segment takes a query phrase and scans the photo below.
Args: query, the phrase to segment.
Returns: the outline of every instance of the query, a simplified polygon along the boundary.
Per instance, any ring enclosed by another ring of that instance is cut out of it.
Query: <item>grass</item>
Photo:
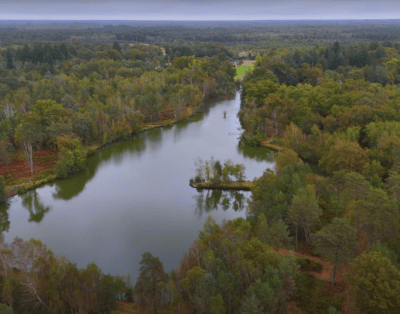
[[[254,68],[254,66],[238,66],[237,68],[236,66],[236,71],[237,75],[243,76],[248,71],[252,71]]]

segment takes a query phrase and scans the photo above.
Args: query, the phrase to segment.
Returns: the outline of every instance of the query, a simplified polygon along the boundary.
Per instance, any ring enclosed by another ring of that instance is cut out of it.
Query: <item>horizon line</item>
[[[221,19],[205,20],[199,20],[195,19],[189,20],[188,19],[182,20],[174,19],[176,20],[164,20],[158,19],[150,20],[128,19],[45,19],[41,18],[35,19],[36,18],[30,19],[4,19],[0,18],[0,21],[145,21],[149,22],[172,21],[325,21],[338,20],[343,21],[366,20],[370,21],[379,20],[389,21],[390,20],[400,20],[400,18],[394,19],[377,18],[375,19],[364,18],[342,19],[326,18],[328,19],[251,19],[253,20],[246,19],[240,20],[236,19],[230,20]]]

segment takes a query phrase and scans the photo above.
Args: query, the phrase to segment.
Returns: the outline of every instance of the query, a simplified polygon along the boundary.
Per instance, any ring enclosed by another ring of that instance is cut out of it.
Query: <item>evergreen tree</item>
[[[137,281],[134,288],[134,294],[135,294],[137,303],[140,308],[143,308],[147,306],[152,306],[153,310],[158,309],[163,302],[162,298],[158,297],[159,284],[166,282],[167,276],[165,272],[162,264],[157,257],[153,257],[151,253],[147,252],[142,254],[142,259],[140,263],[140,273]]]
[[[14,69],[15,67],[13,59],[12,53],[10,49],[7,49],[5,57],[6,61],[6,68],[9,69]]]
[[[68,50],[65,44],[63,43],[62,43],[59,48],[59,50],[62,55],[64,59],[68,59]]]
[[[121,52],[121,48],[118,42],[114,42],[112,46],[112,49],[114,49],[120,52]]]
[[[32,53],[30,49],[29,45],[25,44],[23,48],[22,47],[21,57],[21,61],[23,62],[27,62],[32,60]]]
[[[6,196],[5,187],[6,186],[3,176],[0,176],[0,204],[1,202],[6,200]]]
[[[356,230],[348,224],[347,220],[342,218],[335,218],[332,221],[330,225],[324,227],[320,231],[313,235],[313,242],[316,252],[322,256],[331,260],[334,261],[334,269],[332,277],[332,285],[334,285],[336,276],[337,269],[340,263],[346,260],[349,260],[353,258],[355,252],[356,242]]]

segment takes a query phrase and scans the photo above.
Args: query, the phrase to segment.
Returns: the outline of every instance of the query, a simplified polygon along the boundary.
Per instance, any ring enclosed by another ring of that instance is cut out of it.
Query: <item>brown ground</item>
[[[242,66],[253,66],[255,62],[254,60],[243,60],[243,62]]]
[[[28,178],[32,176],[30,167],[26,161],[25,161],[22,153],[18,153],[13,156],[13,160],[9,163],[8,167],[0,163],[0,175],[6,176],[7,175],[12,175],[12,180],[5,177],[6,183],[11,183],[9,182],[15,181],[21,178]],[[57,152],[50,150],[41,150],[33,152],[33,174],[35,175],[40,172],[47,169],[51,169],[55,163],[57,159]]]
[[[7,190],[7,197],[10,197],[16,194],[16,192],[20,186],[27,182],[29,179],[39,179],[40,173],[45,170],[51,169],[57,160],[57,152],[50,150],[40,150],[33,152],[33,178],[32,177],[31,170],[27,162],[24,158],[24,154],[22,152],[16,153],[12,156],[12,159],[8,165],[8,167],[0,163],[0,173],[4,178],[7,186],[9,186]],[[10,185],[14,185],[16,186],[10,189]]]

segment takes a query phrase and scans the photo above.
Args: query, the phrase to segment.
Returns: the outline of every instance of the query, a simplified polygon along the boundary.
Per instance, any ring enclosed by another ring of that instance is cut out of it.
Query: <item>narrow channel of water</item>
[[[189,186],[189,179],[194,176],[195,160],[199,157],[204,160],[213,157],[223,162],[228,159],[245,165],[247,180],[261,176],[265,169],[273,167],[274,153],[263,147],[253,148],[240,144],[241,127],[237,117],[240,106],[240,95],[238,91],[234,97],[213,103],[205,113],[197,115],[188,121],[181,122],[170,127],[155,129],[142,133],[127,141],[116,143],[98,152],[88,159],[88,166],[86,170],[67,179],[54,182],[22,196],[13,196],[8,205],[9,231],[4,234],[5,242],[11,242],[17,236],[26,240],[37,237],[58,255],[63,254],[80,268],[94,261],[104,273],[115,275],[130,275],[134,284],[138,275],[142,253],[148,251],[161,259],[167,272],[179,266],[180,260],[198,234],[208,214],[212,214],[219,224],[224,219],[233,219],[240,216],[244,217],[250,192],[197,191]],[[228,113],[224,119],[223,110]]]

